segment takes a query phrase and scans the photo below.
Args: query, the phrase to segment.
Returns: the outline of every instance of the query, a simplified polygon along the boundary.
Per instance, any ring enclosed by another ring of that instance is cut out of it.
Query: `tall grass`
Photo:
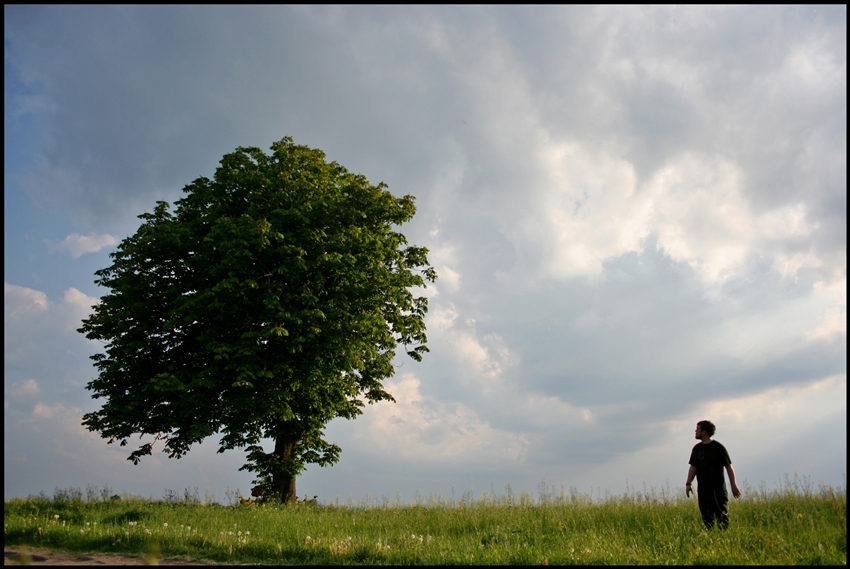
[[[4,506],[5,545],[89,553],[123,553],[144,556],[153,551],[168,557],[236,563],[299,564],[846,564],[846,489],[817,488],[796,476],[785,480],[784,488],[772,491],[744,484],[745,497],[730,503],[730,527],[726,530],[704,530],[695,500],[664,488],[636,492],[628,487],[624,495],[597,497],[540,486],[536,497],[529,493],[498,495],[491,491],[475,499],[470,490],[457,500],[440,496],[418,497],[412,505],[371,497],[315,507],[303,505],[241,504],[233,493],[230,507],[216,503],[207,496],[202,502],[196,491],[169,492],[160,500],[111,496],[109,489],[57,490],[51,499],[44,495],[6,500]]]

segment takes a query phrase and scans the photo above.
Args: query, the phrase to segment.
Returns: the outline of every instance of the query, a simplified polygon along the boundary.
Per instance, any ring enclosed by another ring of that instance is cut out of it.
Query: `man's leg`
[[[703,521],[707,529],[711,529],[716,523],[720,529],[726,529],[729,523],[727,505],[728,499],[724,492],[720,491],[705,491],[698,494],[698,501]]]
[[[721,491],[714,492],[717,508],[717,518],[720,529],[725,529],[729,526],[728,507],[728,498],[725,492]]]
[[[711,529],[714,523],[714,510],[712,507],[713,500],[710,499],[711,492],[706,491],[698,492],[697,494],[699,507],[703,522],[707,529]]]

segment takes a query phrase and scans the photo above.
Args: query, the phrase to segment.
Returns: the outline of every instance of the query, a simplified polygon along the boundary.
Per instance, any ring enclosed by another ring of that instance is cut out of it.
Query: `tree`
[[[310,462],[325,466],[337,463],[341,448],[324,440],[323,427],[335,417],[353,418],[362,413],[364,402],[395,401],[381,381],[393,375],[395,350],[400,344],[416,362],[427,351],[424,319],[428,299],[414,296],[410,289],[437,279],[424,247],[408,246],[406,238],[393,228],[411,219],[415,211],[413,196],[394,197],[383,183],[373,187],[364,176],[352,174],[335,162],[327,163],[323,151],[298,146],[288,137],[273,144],[271,156],[256,148],[241,148],[223,157],[212,181],[203,177],[186,186],[173,214],[161,200],[152,213],[141,214],[142,226],[112,253],[112,265],[96,272],[97,283],[109,290],[79,330],[89,339],[105,342],[105,352],[92,356],[99,375],[86,385],[96,399],[106,399],[100,410],[84,415],[83,426],[124,447],[131,435],[153,435],[153,440],[138,447],[127,458],[136,464],[161,440],[170,458],[179,458],[208,436],[222,434],[219,450],[246,448],[248,461],[244,466],[285,501],[296,499],[295,478]],[[266,453],[260,443],[263,438],[274,439],[274,451]]]

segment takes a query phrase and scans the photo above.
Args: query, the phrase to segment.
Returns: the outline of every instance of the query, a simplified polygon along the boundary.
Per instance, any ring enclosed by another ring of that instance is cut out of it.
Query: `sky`
[[[847,6],[668,7],[4,6],[4,22],[4,497],[91,485],[152,498],[196,488],[223,501],[229,491],[249,495],[253,475],[239,470],[246,458],[240,449],[218,454],[214,436],[177,461],[158,451],[134,467],[128,452],[80,426],[82,415],[100,408],[85,386],[96,374],[89,356],[104,349],[75,331],[106,290],[94,284],[94,274],[160,199],[174,203],[193,179],[212,175],[221,157],[243,145],[265,149],[285,135],[400,195],[415,195],[418,214],[400,229],[414,245],[425,246],[440,278],[426,289],[429,352],[421,363],[398,357],[396,375],[384,382],[397,401],[370,405],[358,419],[329,422],[325,438],[342,446],[341,461],[329,469],[311,465],[298,480],[297,492],[327,502],[376,498],[500,494],[571,488],[593,496],[684,487],[696,421],[707,419],[718,425],[715,438],[728,448],[740,485],[779,487],[788,476],[846,489]]]

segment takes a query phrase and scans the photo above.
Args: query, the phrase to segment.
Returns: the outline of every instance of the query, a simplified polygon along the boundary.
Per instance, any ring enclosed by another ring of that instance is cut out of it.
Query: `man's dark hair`
[[[704,420],[697,423],[701,430],[707,433],[710,438],[714,435],[716,428],[712,421]]]

